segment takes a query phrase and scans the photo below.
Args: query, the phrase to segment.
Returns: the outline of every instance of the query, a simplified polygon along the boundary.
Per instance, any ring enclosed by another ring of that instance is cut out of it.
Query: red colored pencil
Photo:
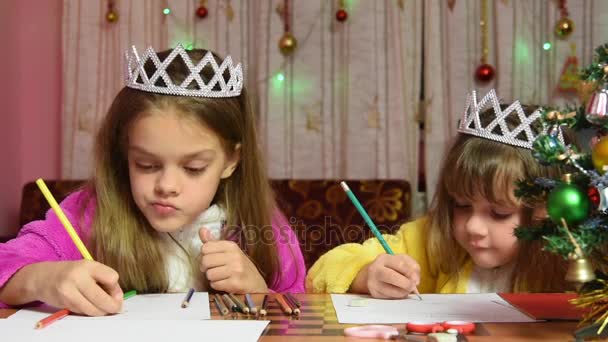
[[[63,309],[56,312],[37,322],[36,327],[36,329],[40,329],[45,327],[58,320],[61,319],[66,316],[70,313],[68,309]]]

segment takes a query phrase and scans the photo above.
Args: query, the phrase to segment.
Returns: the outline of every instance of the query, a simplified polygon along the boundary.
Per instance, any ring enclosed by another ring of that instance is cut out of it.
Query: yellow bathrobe
[[[386,252],[376,238],[371,238],[362,244],[350,243],[339,246],[324,254],[310,269],[306,279],[306,287],[308,292],[321,293],[344,293],[348,291],[355,277],[362,268],[373,261],[379,255]],[[403,225],[395,235],[383,235],[395,254],[407,254],[417,261],[421,267],[420,282],[418,289],[421,293],[466,293],[473,266],[471,259],[466,261],[458,277],[450,277],[442,272],[432,276],[426,251],[427,228],[428,229],[426,217]]]

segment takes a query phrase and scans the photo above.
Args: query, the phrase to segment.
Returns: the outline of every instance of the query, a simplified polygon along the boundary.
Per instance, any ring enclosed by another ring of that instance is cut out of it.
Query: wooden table
[[[269,304],[269,313],[266,319],[271,321],[263,335],[261,341],[347,341],[374,341],[370,339],[347,338],[343,336],[343,328],[354,325],[339,324],[329,295],[302,294],[296,296],[302,303],[302,314],[298,317],[288,317],[283,315],[277,303],[273,301]],[[476,334],[468,337],[468,341],[544,341],[574,341],[573,333],[577,328],[577,322],[541,322],[539,323],[488,323],[478,324]],[[213,303],[210,303],[212,319],[255,319],[252,317],[239,314],[225,316],[221,316]],[[5,318],[17,311],[12,309],[0,309],[0,318]],[[254,296],[256,302],[261,303],[261,294]],[[404,324],[396,325],[400,329],[404,328]]]

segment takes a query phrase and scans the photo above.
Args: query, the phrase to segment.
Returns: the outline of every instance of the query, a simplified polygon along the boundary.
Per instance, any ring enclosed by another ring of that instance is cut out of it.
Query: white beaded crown
[[[537,109],[531,114],[527,116],[524,111],[519,101],[515,101],[505,109],[501,110],[499,99],[497,97],[494,89],[492,89],[478,103],[476,91],[472,91],[467,97],[465,110],[462,118],[459,123],[458,132],[476,136],[495,141],[515,146],[529,149],[533,149],[533,142],[539,134],[535,134],[531,126],[536,120],[540,120],[541,114],[541,108]],[[483,128],[480,114],[484,112],[487,108],[493,108],[494,114],[494,119]],[[506,120],[511,115],[517,115],[520,124],[512,129],[508,127]]]
[[[146,49],[141,58],[135,46],[125,52],[125,81],[127,87],[153,93],[187,96],[219,98],[240,96],[243,84],[243,77],[241,64],[233,65],[232,58],[228,55],[219,66],[212,53],[208,51],[203,58],[195,65],[182,45],[178,44],[162,62],[152,47]],[[184,62],[190,72],[180,84],[174,84],[167,72],[167,68],[179,57]],[[214,76],[205,84],[199,72],[209,64],[214,72]],[[150,60],[154,65],[155,69],[151,75],[147,74],[144,67]],[[223,75],[227,70],[229,75],[227,82]]]

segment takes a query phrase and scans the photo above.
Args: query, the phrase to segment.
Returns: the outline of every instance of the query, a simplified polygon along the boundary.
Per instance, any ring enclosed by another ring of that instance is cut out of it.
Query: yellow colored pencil
[[[81,240],[68,219],[62,210],[49,190],[43,180],[39,178],[35,181],[44,196],[64,227],[74,243],[82,255],[84,259],[89,260],[93,260],[91,255]]]

